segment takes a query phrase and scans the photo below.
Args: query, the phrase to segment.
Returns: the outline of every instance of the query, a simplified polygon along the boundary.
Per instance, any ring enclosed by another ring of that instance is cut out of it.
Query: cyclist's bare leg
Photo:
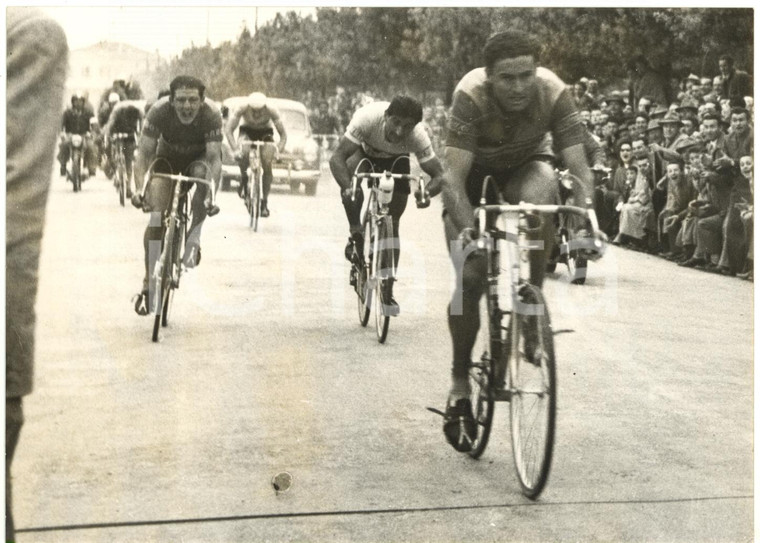
[[[408,202],[409,194],[394,189],[393,197],[389,206],[389,213],[392,219],[394,234],[394,262],[397,270],[398,268],[400,253],[400,219],[404,212]]]
[[[249,149],[245,147],[237,161],[241,174],[241,179],[238,192],[241,197],[245,196],[248,180],[248,169],[250,164],[249,157]],[[251,141],[245,133],[241,131],[239,137],[239,143],[242,143],[246,141]]]
[[[518,170],[506,185],[503,192],[505,200],[512,203],[523,202],[535,204],[555,204],[558,200],[558,186],[554,169],[551,165],[545,162],[536,160],[526,164]],[[546,262],[551,253],[555,240],[555,223],[550,217],[531,217],[527,236],[528,240],[543,241],[544,250],[534,250],[530,252],[531,282],[538,287],[542,286],[546,268]]]
[[[211,205],[211,188],[205,185],[197,185],[191,201],[192,220],[188,230],[183,260],[186,267],[190,268],[195,266],[200,260],[200,241],[202,226],[208,214],[207,211]],[[190,176],[209,179],[210,175],[210,170],[206,164],[202,162],[194,162],[188,168]]]
[[[362,234],[361,219],[361,211],[364,200],[363,192],[360,185],[357,189],[354,201],[349,198],[343,199],[343,204],[349,224],[351,234]],[[360,149],[347,160],[346,164],[349,171],[354,172],[359,164],[366,156]],[[372,171],[371,164],[363,162],[360,171]]]
[[[453,347],[451,400],[469,397],[468,370],[474,346],[480,326],[479,302],[485,290],[486,268],[487,264],[485,256],[481,253],[473,253],[473,247],[462,249],[458,241],[459,234],[448,215],[443,218],[447,243],[455,270],[457,279],[454,294],[448,308],[448,321]]]
[[[265,209],[267,206],[268,197],[273,179],[273,163],[275,155],[275,148],[274,144],[270,143],[261,148],[262,178],[262,187],[263,191],[262,198]]]

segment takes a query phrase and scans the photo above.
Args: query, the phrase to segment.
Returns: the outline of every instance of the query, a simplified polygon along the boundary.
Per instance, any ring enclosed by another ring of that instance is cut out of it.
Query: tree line
[[[308,90],[317,97],[332,95],[338,85],[350,90],[368,91],[383,97],[399,91],[419,96],[434,90],[449,98],[458,80],[471,69],[482,65],[481,50],[490,34],[512,26],[537,34],[543,45],[540,64],[553,70],[569,84],[583,76],[598,79],[603,90],[610,87],[625,88],[627,59],[642,53],[656,69],[675,81],[691,73],[707,76],[718,75],[718,57],[724,53],[734,56],[737,67],[751,72],[753,64],[753,9],[683,8],[342,8],[317,8],[315,15],[301,16],[294,12],[281,13],[254,33],[247,29],[221,46],[193,46],[158,69],[152,87],[161,88],[177,73],[193,74],[206,82],[209,95],[219,99],[259,91],[282,98],[302,99]]]

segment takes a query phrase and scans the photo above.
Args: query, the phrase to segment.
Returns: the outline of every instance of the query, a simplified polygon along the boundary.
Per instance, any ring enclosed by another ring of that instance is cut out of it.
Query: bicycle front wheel
[[[472,352],[477,358],[470,363],[469,372],[469,377],[471,392],[470,398],[477,427],[477,433],[472,445],[472,449],[467,453],[473,458],[479,458],[485,450],[490,436],[494,412],[494,399],[492,391],[494,384],[495,365],[502,351],[502,343],[491,338],[494,332],[489,325],[490,318],[487,300],[485,295],[480,302],[480,329],[478,338]]]
[[[391,216],[385,216],[380,220],[376,231],[377,243],[372,245],[377,248],[377,254],[373,254],[376,281],[375,304],[375,314],[377,338],[380,343],[384,343],[387,338],[390,316],[386,314],[386,308],[390,302],[389,290],[393,276],[393,228]]]
[[[155,304],[155,315],[152,338],[153,342],[159,342],[159,333],[162,323],[168,322],[168,312],[172,278],[171,275],[173,247],[174,247],[174,228],[172,225],[167,231],[164,237],[164,241],[162,251],[156,264],[156,282],[154,295],[158,297]]]
[[[125,207],[126,198],[127,182],[127,176],[126,167],[123,161],[119,161],[117,172],[117,177],[119,188],[119,201],[121,206]]]
[[[369,321],[370,309],[372,305],[372,291],[367,280],[367,269],[365,266],[363,256],[360,262],[351,264],[355,267],[356,273],[356,285],[358,317],[361,326],[366,327]],[[362,255],[368,254],[368,246],[372,237],[372,230],[371,221],[367,220],[365,223],[364,238],[364,247],[362,247]]]
[[[541,290],[534,285],[526,284],[519,291],[519,300],[511,322],[512,345],[509,363],[510,410],[512,446],[516,470],[523,494],[530,499],[537,499],[546,484],[549,474],[553,451],[556,415],[556,403],[557,387],[553,335],[548,310]]]
[[[252,172],[249,191],[250,195],[249,211],[250,213],[250,226],[256,233],[258,226],[261,209],[261,174],[259,170],[256,170]]]

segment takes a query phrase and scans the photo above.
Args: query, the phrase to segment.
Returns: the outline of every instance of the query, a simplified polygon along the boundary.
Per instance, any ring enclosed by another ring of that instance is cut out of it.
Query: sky
[[[88,7],[55,6],[41,8],[60,23],[66,32],[70,50],[79,49],[102,41],[123,42],[150,52],[156,51],[167,59],[176,56],[192,45],[204,45],[207,41],[214,47],[226,41],[235,41],[245,25],[252,31],[257,17],[260,25],[272,19],[278,11],[296,11],[305,16],[314,12],[314,7],[269,7],[237,6],[233,7],[175,6],[154,7],[150,6],[108,6]]]

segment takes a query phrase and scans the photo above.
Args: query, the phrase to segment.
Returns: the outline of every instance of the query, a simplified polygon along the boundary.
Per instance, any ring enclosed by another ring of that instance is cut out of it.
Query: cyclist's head
[[[171,82],[169,88],[172,101],[176,95],[176,91],[181,88],[190,89],[197,89],[199,95],[201,100],[204,98],[205,86],[202,81],[194,77],[186,75],[181,75],[174,78]]]
[[[389,142],[394,143],[398,143],[407,138],[422,119],[422,107],[420,103],[413,98],[406,96],[398,95],[393,98],[385,112],[385,127],[384,125],[385,139]]]
[[[114,104],[119,102],[120,98],[119,94],[115,92],[111,92],[108,97],[108,102],[113,105]]]
[[[485,67],[488,83],[497,101],[505,112],[516,112],[523,111],[530,103],[536,93],[536,72],[539,49],[538,43],[534,37],[524,32],[517,30],[508,30],[494,35],[489,38],[484,48]]]
[[[514,59],[528,56],[533,58],[534,63],[538,62],[540,47],[539,43],[534,36],[520,30],[513,29],[494,34],[489,37],[483,49],[486,71],[489,72],[493,69],[496,63],[505,59]]]
[[[267,100],[267,96],[260,92],[252,92],[248,97],[247,102],[248,106],[254,109],[260,109],[266,106]]]
[[[197,116],[203,102],[205,87],[201,81],[196,78],[189,76],[178,76],[170,83],[170,101],[179,119],[182,124],[189,125]]]
[[[83,93],[81,92],[76,92],[72,94],[71,99],[71,103],[73,107],[83,107],[85,103],[85,98]]]

